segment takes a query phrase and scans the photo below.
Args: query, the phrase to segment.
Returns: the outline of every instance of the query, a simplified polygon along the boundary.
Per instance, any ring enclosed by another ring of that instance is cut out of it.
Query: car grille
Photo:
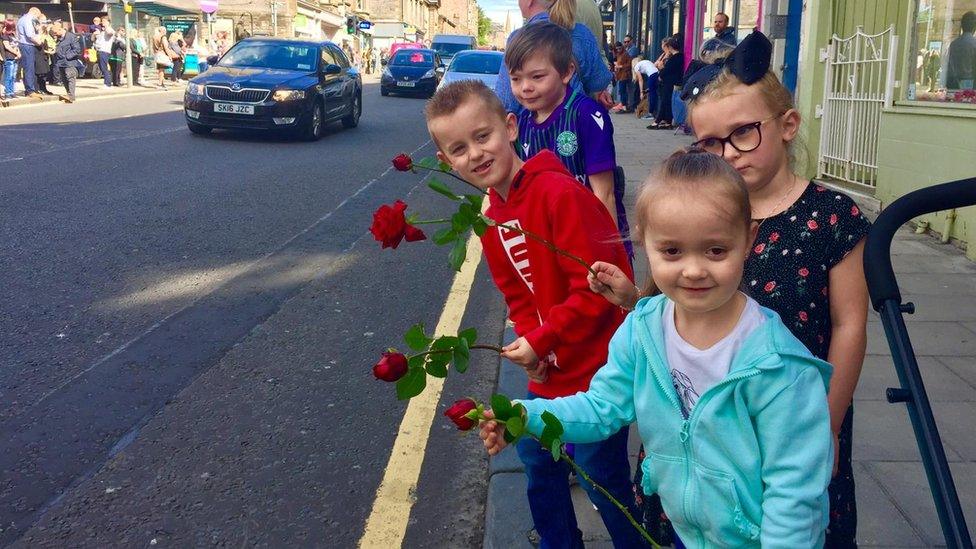
[[[224,101],[244,103],[260,103],[265,101],[270,94],[270,90],[264,89],[245,88],[238,91],[233,90],[229,87],[212,85],[206,85],[206,94],[209,99],[216,101]]]

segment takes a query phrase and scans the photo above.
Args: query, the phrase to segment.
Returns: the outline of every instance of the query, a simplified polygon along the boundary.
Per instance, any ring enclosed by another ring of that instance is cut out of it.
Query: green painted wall
[[[879,184],[875,195],[885,206],[904,194],[920,188],[976,175],[972,160],[976,157],[976,109],[962,113],[957,109],[914,107],[900,107],[882,115],[879,154]],[[970,244],[966,254],[976,261],[976,206],[958,210],[950,236]],[[919,218],[930,223],[930,228],[941,234],[945,231],[946,217],[945,212]]]

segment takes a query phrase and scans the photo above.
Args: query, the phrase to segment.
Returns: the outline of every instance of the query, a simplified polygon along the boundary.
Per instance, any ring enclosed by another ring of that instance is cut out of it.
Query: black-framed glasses
[[[751,152],[759,147],[762,141],[761,127],[764,123],[779,117],[786,113],[780,113],[762,120],[742,125],[731,131],[725,138],[709,137],[694,142],[691,146],[720,156],[724,156],[725,145],[728,144],[741,153]]]

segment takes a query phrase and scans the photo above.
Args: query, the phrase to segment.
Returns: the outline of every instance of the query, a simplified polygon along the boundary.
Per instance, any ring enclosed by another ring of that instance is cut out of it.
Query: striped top
[[[534,113],[524,109],[518,115],[519,134],[517,144],[518,154],[524,161],[545,149],[552,150],[577,180],[591,190],[589,176],[616,169],[615,150],[613,138],[613,125],[608,112],[603,106],[574,87],[568,86],[563,103],[553,111],[548,118],[540,123],[535,122]],[[622,235],[627,235],[629,230],[624,203],[624,179],[615,177],[614,184],[617,223]],[[632,256],[632,246],[626,241],[627,250]]]

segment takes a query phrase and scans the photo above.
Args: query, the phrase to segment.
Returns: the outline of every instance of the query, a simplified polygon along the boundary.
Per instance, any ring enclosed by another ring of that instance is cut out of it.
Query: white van
[[[434,36],[430,47],[438,53],[445,64],[449,64],[454,55],[460,51],[476,49],[477,44],[475,36],[465,35],[438,34]]]

